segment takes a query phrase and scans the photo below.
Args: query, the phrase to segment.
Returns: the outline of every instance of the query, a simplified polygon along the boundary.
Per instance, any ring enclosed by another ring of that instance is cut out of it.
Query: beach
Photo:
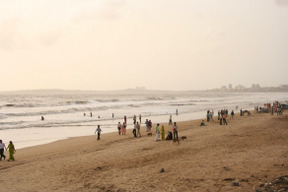
[[[7,144],[11,139],[18,149],[30,147],[53,142],[58,140],[62,140],[67,138],[93,135],[98,124],[105,134],[117,131],[116,125],[120,122],[123,123],[123,117],[127,115],[127,121],[128,129],[133,129],[133,116],[136,115],[138,121],[140,121],[139,117],[141,114],[143,126],[146,119],[150,120],[154,123],[164,123],[168,121],[171,114],[172,120],[179,122],[205,118],[207,110],[213,110],[216,116],[219,109],[228,109],[230,114],[232,110],[239,113],[240,109],[247,110],[252,110],[256,106],[263,106],[264,103],[272,103],[276,101],[287,103],[288,98],[286,93],[247,93],[191,91],[153,91],[149,90],[141,92],[114,91],[106,92],[101,92],[61,91],[55,92],[47,90],[43,92],[32,91],[5,93],[0,94],[0,135],[2,140]],[[178,109],[179,115],[175,114]],[[45,120],[42,120],[42,115]]]
[[[1,179],[1,192],[12,191],[234,191],[254,191],[260,185],[287,174],[288,129],[288,117],[285,111],[283,116],[278,116],[265,113],[253,113],[249,116],[236,114],[233,119],[228,118],[228,126],[220,125],[218,121],[208,122],[206,126],[199,126],[201,120],[178,122],[179,130],[179,137],[186,135],[187,139],[178,144],[171,141],[161,141],[155,142],[155,134],[151,137],[147,136],[145,128],[141,127],[142,137],[134,138],[130,129],[126,135],[120,136],[116,133],[103,134],[98,142],[95,136],[76,137],[58,141],[48,144],[17,150],[14,162],[0,161]],[[164,123],[166,133],[173,128]],[[239,184],[239,186],[233,186],[233,182]]]

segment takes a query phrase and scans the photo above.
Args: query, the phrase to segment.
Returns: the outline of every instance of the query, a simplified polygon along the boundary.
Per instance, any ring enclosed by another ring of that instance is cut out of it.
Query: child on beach
[[[100,140],[100,135],[102,131],[100,127],[100,126],[99,124],[96,130],[95,131],[95,135],[97,131],[97,140]]]
[[[205,126],[205,121],[203,119],[200,125],[201,126]]]

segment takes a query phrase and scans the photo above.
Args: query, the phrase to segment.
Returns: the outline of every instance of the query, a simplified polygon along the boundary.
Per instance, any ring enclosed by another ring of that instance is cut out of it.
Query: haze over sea
[[[288,98],[287,93],[263,93],[259,92],[255,93],[216,92],[198,91],[150,91],[146,90],[138,91],[111,91],[107,92],[83,91],[44,90],[39,91],[2,92],[0,96],[0,138],[7,144],[11,139],[18,149],[47,143],[71,137],[93,135],[97,125],[101,125],[103,133],[116,132],[118,122],[123,122],[123,116],[126,115],[128,120],[128,129],[134,128],[132,119],[133,115],[137,115],[137,121],[139,121],[139,113],[142,117],[142,127],[146,119],[151,119],[153,123],[153,128],[156,123],[167,123],[171,114],[173,117],[173,121],[183,121],[204,118],[207,110],[214,110],[216,116],[218,110],[224,109],[233,110],[238,113],[240,109],[245,109],[252,110],[254,106],[263,106],[264,103],[271,103],[274,101],[287,102]],[[177,108],[179,112],[179,116],[175,114]],[[44,116],[45,120],[41,122],[41,116]],[[93,117],[89,116],[92,111]],[[114,112],[114,118],[111,117]],[[238,110],[235,109],[238,105]],[[146,131],[142,129],[141,132]]]

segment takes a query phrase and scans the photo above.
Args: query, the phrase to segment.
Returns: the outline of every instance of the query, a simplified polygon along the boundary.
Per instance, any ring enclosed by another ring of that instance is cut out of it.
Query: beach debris
[[[260,184],[255,190],[255,192],[265,192],[270,191],[268,192],[276,191],[281,192],[279,191],[286,192],[288,191],[288,175],[286,175],[277,178],[269,182],[263,183]]]
[[[232,184],[232,186],[239,186],[240,185],[238,181],[233,181]]]
[[[160,171],[161,173],[166,171],[164,169],[163,167]]]
[[[236,179],[234,178],[227,178],[223,179],[223,181],[234,181]]]
[[[222,168],[226,171],[232,170],[231,169],[225,166]]]

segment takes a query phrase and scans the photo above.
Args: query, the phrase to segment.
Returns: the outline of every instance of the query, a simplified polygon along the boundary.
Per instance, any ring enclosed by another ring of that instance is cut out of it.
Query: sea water
[[[287,93],[245,93],[223,92],[202,92],[184,91],[180,92],[170,91],[116,91],[112,92],[78,91],[46,90],[42,91],[0,92],[0,139],[7,144],[11,139],[17,149],[21,148],[33,146],[73,137],[93,135],[97,125],[100,125],[104,133],[116,132],[118,122],[124,122],[123,115],[127,116],[128,129],[133,129],[133,116],[136,115],[138,123],[140,113],[141,115],[141,125],[144,125],[146,119],[152,120],[152,124],[161,123],[167,123],[171,114],[173,121],[184,121],[205,118],[207,110],[213,110],[216,116],[218,110],[224,109],[233,110],[238,113],[240,109],[252,110],[256,106],[262,106],[266,103],[271,103],[275,101],[279,101],[286,103],[288,99]],[[40,120],[42,115],[45,120]],[[178,109],[178,115],[175,114]]]

